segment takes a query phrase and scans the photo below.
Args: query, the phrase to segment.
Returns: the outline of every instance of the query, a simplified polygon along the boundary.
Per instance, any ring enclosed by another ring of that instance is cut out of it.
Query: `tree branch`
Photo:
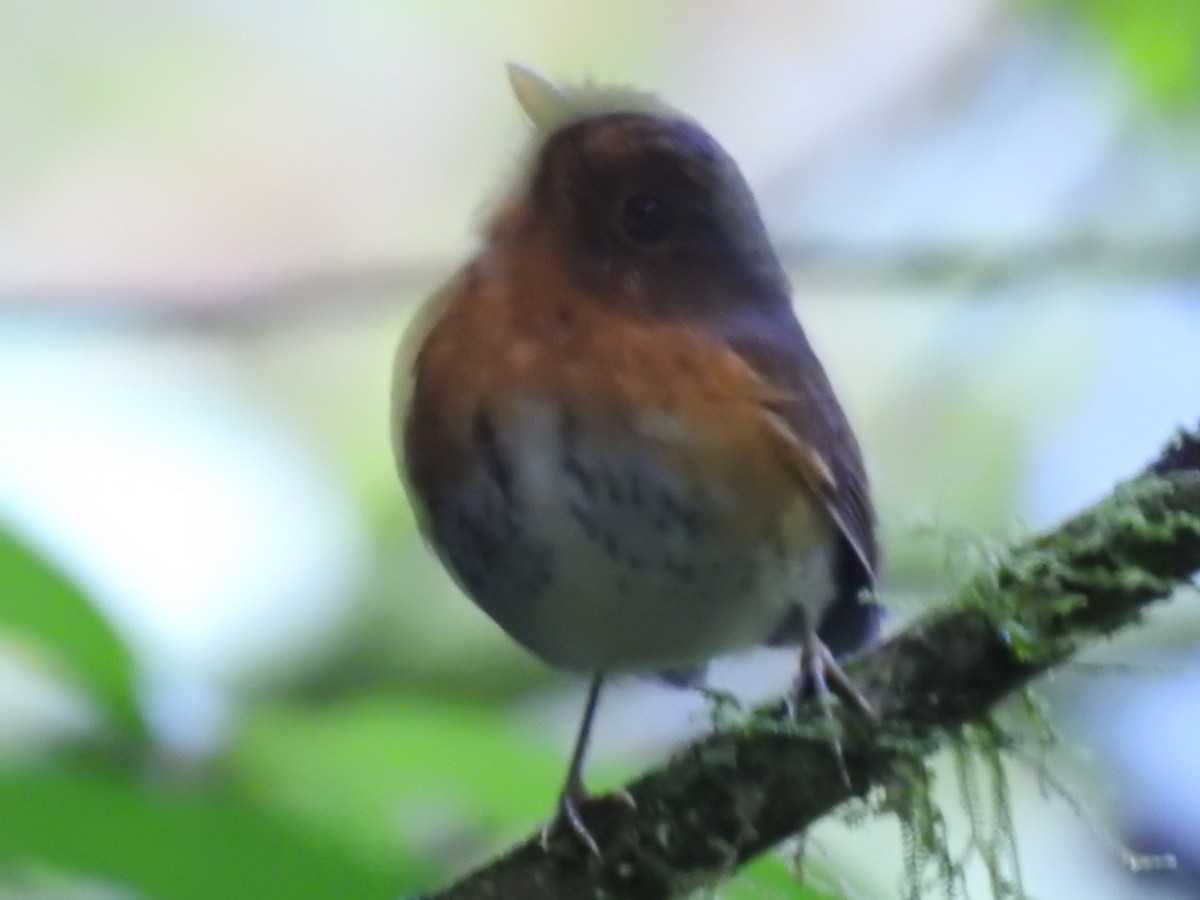
[[[637,808],[600,803],[586,809],[587,821],[603,851],[599,859],[591,858],[568,837],[557,838],[546,851],[535,837],[427,900],[578,900],[611,897],[651,900],[674,897],[729,874],[741,864],[804,829],[848,799],[901,777],[905,761],[932,752],[948,737],[1042,673],[1068,659],[1078,647],[1133,623],[1145,607],[1164,598],[1200,570],[1200,431],[1182,432],[1142,474],[1056,529],[1015,546],[960,590],[952,602],[927,614],[872,651],[851,661],[846,669],[877,711],[881,724],[870,728],[845,710],[839,713],[848,785],[827,740],[790,724],[779,707],[760,709],[747,727],[716,733],[689,746],[664,766],[627,786]]]
[[[446,260],[369,266],[339,270],[300,272],[255,284],[225,289],[192,290],[143,284],[0,286],[0,314],[38,312],[155,329],[234,331],[267,328],[321,316],[344,316],[348,311],[385,309],[399,298],[425,295],[449,274],[453,265]],[[1200,258],[1195,249],[1200,239],[1191,235],[1137,242],[1105,239],[1086,232],[1043,243],[996,248],[972,246],[923,246],[873,248],[811,240],[782,241],[777,248],[786,270],[800,289],[816,286],[846,290],[893,290],[950,287],[962,292],[981,291],[1034,278],[1062,274],[1114,281],[1193,281],[1200,277]]]

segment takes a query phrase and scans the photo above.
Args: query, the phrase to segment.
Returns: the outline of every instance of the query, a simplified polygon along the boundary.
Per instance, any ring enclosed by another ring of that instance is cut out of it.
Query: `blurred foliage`
[[[120,730],[115,742],[108,730],[59,750],[0,759],[0,897],[151,897],[166,900],[208,900],[215,897],[392,898],[433,885],[536,826],[550,809],[564,760],[519,730],[496,709],[452,699],[442,701],[364,685],[325,704],[308,703],[291,691],[245,707],[224,749],[205,760],[171,758],[152,744],[137,710],[135,669],[127,650],[80,589],[14,536],[0,531],[0,627],[57,664]],[[592,780],[605,782],[602,769]]]
[[[33,642],[38,649],[50,653],[53,662],[78,679],[110,715],[110,721],[128,733],[141,733],[142,727],[136,705],[133,665],[125,649],[109,624],[77,587],[0,526],[0,628]]]
[[[157,780],[135,767],[96,765],[77,761],[0,772],[0,806],[6,813],[0,831],[0,856],[8,866],[33,864],[57,868],[127,887],[140,897],[210,900],[217,897],[358,898],[392,898],[403,881],[415,877],[412,864],[397,856],[388,868],[364,866],[302,825],[263,808],[233,784],[208,783],[180,784]]]
[[[769,854],[748,865],[732,880],[717,891],[717,900],[808,900],[838,900],[841,894],[825,890],[798,876],[792,864],[780,854]],[[853,898],[853,893],[845,895]]]
[[[548,753],[544,745],[514,733],[511,723],[492,709],[406,697],[361,696],[325,708],[266,707],[250,713],[229,759],[263,801],[325,832],[328,839],[373,864],[385,864],[406,847],[419,847],[436,856],[464,835],[491,836],[490,842],[514,839],[536,827],[550,808],[564,762],[557,753]]]
[[[1092,24],[1113,47],[1132,75],[1136,83],[1156,102],[1175,108],[1200,107],[1200,4],[1193,0],[1054,0],[1037,0],[1041,3],[1068,7],[1072,15]]]

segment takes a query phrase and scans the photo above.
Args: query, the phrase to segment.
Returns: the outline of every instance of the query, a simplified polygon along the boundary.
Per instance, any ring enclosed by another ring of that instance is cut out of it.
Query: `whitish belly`
[[[617,455],[602,455],[571,422],[542,417],[522,428],[519,443],[498,435],[495,456],[431,511],[435,545],[469,594],[510,635],[552,665],[587,671],[639,670],[694,666],[711,657],[764,642],[798,604],[817,620],[832,597],[832,535],[813,544],[811,511],[798,495],[793,524],[785,512],[770,539],[751,538],[731,525],[729,488],[687,486],[657,463],[650,444],[632,445]]]

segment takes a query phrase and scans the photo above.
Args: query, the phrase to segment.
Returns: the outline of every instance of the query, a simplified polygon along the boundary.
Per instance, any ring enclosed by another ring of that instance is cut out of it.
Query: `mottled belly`
[[[833,534],[799,490],[767,529],[748,528],[738,521],[737,484],[697,484],[667,466],[655,440],[630,437],[615,448],[571,419],[543,412],[527,415],[518,431],[506,432],[487,422],[481,431],[479,463],[456,484],[424,499],[427,527],[436,548],[467,593],[511,636],[550,664],[586,671],[639,670],[692,667],[717,655],[765,642],[798,605],[817,619],[832,598]]]

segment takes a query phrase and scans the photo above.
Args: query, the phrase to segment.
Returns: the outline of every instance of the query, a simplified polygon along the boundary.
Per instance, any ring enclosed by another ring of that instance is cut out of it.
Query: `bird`
[[[872,598],[879,557],[875,515],[863,457],[852,428],[794,310],[791,286],[769,239],[755,198],[734,160],[702,126],[651,93],[593,84],[559,86],[529,68],[510,63],[507,76],[533,131],[515,170],[482,220],[479,243],[468,259],[417,311],[396,355],[391,406],[393,449],[422,535],[458,585],[512,639],[551,666],[587,675],[590,684],[566,778],[547,835],[566,827],[599,854],[583,814],[589,800],[582,773],[602,686],[613,673],[650,674],[679,686],[702,685],[712,658],[757,646],[797,647],[800,661],[793,700],[815,694],[828,708],[833,690],[870,713],[837,660],[877,640],[882,610]]]

